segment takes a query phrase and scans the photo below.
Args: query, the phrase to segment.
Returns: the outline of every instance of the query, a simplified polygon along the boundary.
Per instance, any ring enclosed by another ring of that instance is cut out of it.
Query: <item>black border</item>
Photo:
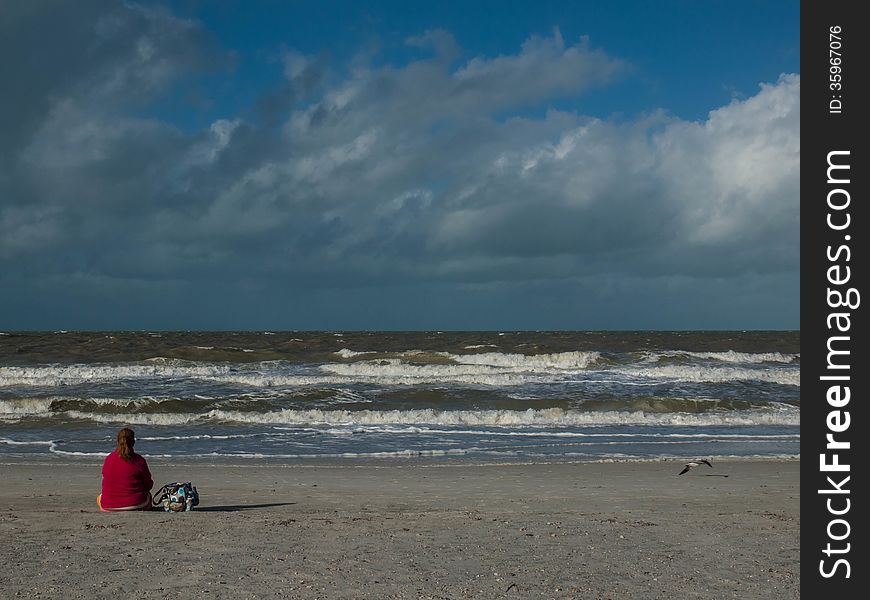
[[[865,292],[863,274],[867,269],[865,238],[870,235],[867,219],[867,153],[864,138],[868,133],[864,112],[870,110],[865,79],[870,77],[867,42],[870,25],[858,15],[862,2],[811,1],[801,3],[801,317],[802,410],[801,425],[802,449],[801,472],[801,588],[806,597],[840,599],[866,597],[868,591],[861,586],[867,575],[866,494],[858,491],[858,487],[868,488],[861,459],[870,459],[861,438],[868,426],[865,408],[868,370],[860,360],[870,342],[863,313],[868,309],[862,305],[852,310],[849,349],[851,402],[844,409],[850,412],[851,426],[836,438],[851,442],[850,450],[840,453],[840,462],[850,464],[850,511],[843,517],[850,522],[850,537],[840,543],[851,542],[850,553],[839,555],[850,562],[851,576],[846,580],[844,567],[832,578],[823,578],[820,572],[820,560],[825,559],[829,568],[834,562],[822,552],[829,540],[826,531],[829,521],[836,517],[829,514],[825,503],[828,497],[818,491],[829,486],[825,477],[836,474],[820,472],[820,454],[825,452],[828,406],[825,394],[830,383],[819,379],[826,374],[828,337],[827,314],[834,311],[827,304],[827,270],[832,264],[826,255],[828,244],[835,249],[850,235],[851,259],[848,263],[852,277],[847,286]],[[827,193],[835,187],[827,183],[828,152],[848,149],[851,178],[849,185],[851,226],[848,231],[835,232],[827,227]],[[831,26],[842,26],[842,91],[830,90],[829,34]],[[842,113],[831,114],[829,104],[835,94],[842,95]],[[860,301],[870,302],[870,295]]]

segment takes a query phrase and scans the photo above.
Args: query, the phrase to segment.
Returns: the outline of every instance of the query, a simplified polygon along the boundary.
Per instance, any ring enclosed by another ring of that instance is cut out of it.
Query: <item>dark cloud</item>
[[[664,320],[683,293],[716,304],[708,289],[739,295],[730,311],[735,320],[757,306],[770,308],[775,285],[794,285],[799,259],[799,75],[784,75],[747,98],[716,109],[702,122],[685,122],[658,111],[631,123],[594,119],[578,113],[551,110],[541,117],[523,116],[522,110],[572,98],[628,75],[630,66],[583,41],[567,42],[556,30],[551,37],[531,37],[514,55],[463,58],[460,46],[448,32],[433,29],[407,41],[433,54],[404,65],[373,66],[361,57],[347,65],[331,65],[328,56],[307,56],[287,47],[274,67],[284,76],[279,88],[264,91],[258,104],[192,132],[148,114],[146,109],[191,76],[225,60],[199,26],[160,9],[110,2],[13,3],[0,24],[0,71],[5,81],[16,80],[15,93],[0,95],[0,193],[0,280],[29,296],[69,297],[70,311],[86,325],[100,318],[83,305],[118,302],[112,326],[122,326],[126,309],[146,300],[155,323],[162,323],[208,296],[224,308],[208,313],[213,320],[244,305],[245,299],[271,306],[260,314],[282,315],[278,299],[292,297],[295,315],[311,326],[331,327],[309,302],[329,313],[350,290],[369,308],[350,309],[347,327],[388,326],[387,298],[405,298],[419,308],[455,300],[474,314],[493,298],[512,298],[499,310],[505,321],[571,293],[584,295],[581,304],[562,303],[551,315],[594,314],[596,305],[638,311],[638,305],[621,296],[642,294]],[[26,302],[7,298],[5,327],[39,322]],[[429,306],[431,316],[449,317],[449,310]],[[161,296],[172,310],[153,308]],[[217,319],[199,326],[225,326]]]

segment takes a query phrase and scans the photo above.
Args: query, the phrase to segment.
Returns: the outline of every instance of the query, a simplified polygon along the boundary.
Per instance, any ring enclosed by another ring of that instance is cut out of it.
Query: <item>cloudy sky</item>
[[[374,8],[358,2],[123,2],[108,0],[0,2],[0,329],[795,329],[799,327],[799,8],[797,2],[381,2]]]

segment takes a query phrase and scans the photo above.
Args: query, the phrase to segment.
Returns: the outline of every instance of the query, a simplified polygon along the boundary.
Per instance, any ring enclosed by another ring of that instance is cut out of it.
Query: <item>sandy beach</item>
[[[90,598],[95,597],[168,598],[763,598],[799,598],[799,461],[748,461],[717,462],[679,477],[680,462],[473,465],[467,463],[377,462],[365,464],[281,465],[220,465],[150,462],[156,483],[191,479],[203,496],[199,511],[184,514],[150,513],[109,514],[97,512],[94,502],[100,483],[99,464],[15,463],[0,465],[0,586],[4,597]]]

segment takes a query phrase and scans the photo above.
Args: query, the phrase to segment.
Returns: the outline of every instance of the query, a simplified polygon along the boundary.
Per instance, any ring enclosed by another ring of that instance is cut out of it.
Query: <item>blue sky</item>
[[[629,117],[661,107],[685,119],[703,119],[711,108],[726,103],[734,96],[756,94],[758,82],[774,81],[781,72],[799,72],[799,2],[641,2],[569,2],[563,1],[523,2],[487,1],[463,2],[289,2],[276,0],[254,3],[231,0],[222,3],[176,2],[166,4],[177,14],[200,21],[222,47],[238,53],[234,69],[211,82],[213,90],[229,91],[224,98],[215,93],[218,103],[210,113],[213,118],[254,103],[264,87],[275,85],[281,78],[274,66],[280,47],[291,47],[307,54],[327,53],[336,64],[344,64],[363,48],[373,48],[375,62],[399,65],[425,54],[405,43],[407,37],[434,28],[446,29],[456,38],[466,57],[512,54],[531,35],[549,36],[557,27],[566,40],[589,36],[591,44],[629,62],[633,67],[632,76],[584,98],[561,98],[546,105],[577,109],[603,119],[617,113]],[[185,117],[204,118],[187,113]]]
[[[197,2],[138,3],[90,0],[72,5],[14,4],[0,25],[0,77],[16,86],[0,103],[0,285],[0,329],[797,329],[799,321],[799,4],[795,2]]]

